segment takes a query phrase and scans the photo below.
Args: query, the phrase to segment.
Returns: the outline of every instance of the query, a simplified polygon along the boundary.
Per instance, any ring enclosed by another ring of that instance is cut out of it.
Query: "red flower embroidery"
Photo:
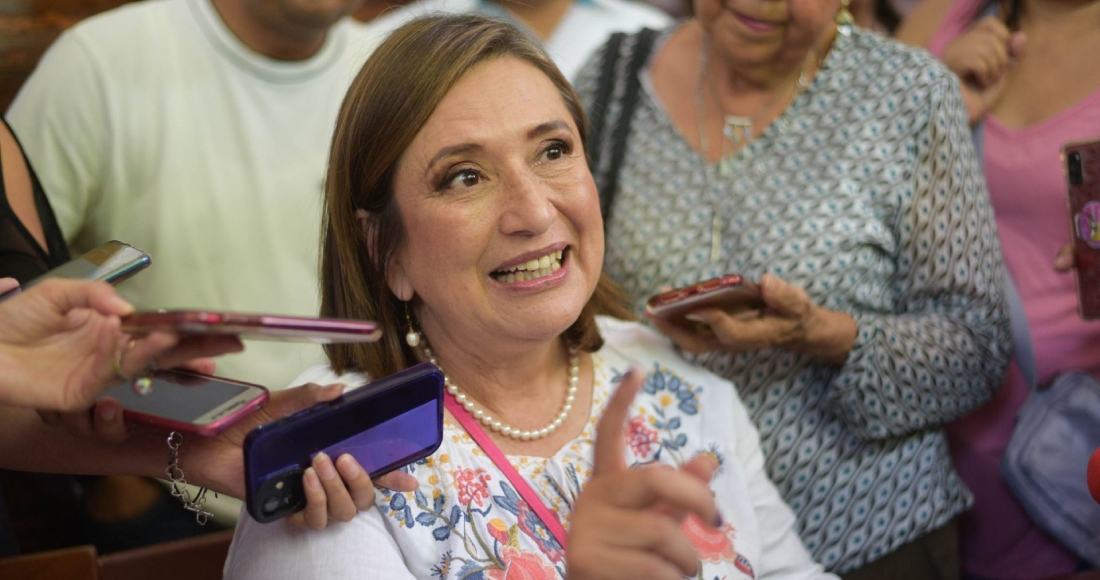
[[[506,525],[500,518],[495,518],[488,522],[488,531],[489,535],[502,544],[508,544],[510,536]]]
[[[626,436],[635,455],[640,458],[648,456],[654,444],[658,444],[658,432],[648,426],[645,417],[641,416],[634,416],[630,420],[626,429]]]
[[[483,500],[488,497],[488,483],[491,477],[483,468],[474,469],[458,468],[454,473],[455,485],[459,494],[459,502],[463,505],[468,505],[473,502],[480,507],[483,505]]]
[[[504,570],[497,569],[488,571],[488,577],[492,580],[541,580],[556,579],[558,575],[556,570],[545,562],[537,553],[523,552],[507,545],[501,552],[501,558],[504,565]]]
[[[706,524],[694,514],[689,514],[682,522],[681,529],[695,547],[701,560],[714,563],[735,561],[736,555],[731,538],[735,529],[728,523],[721,529],[713,528]]]

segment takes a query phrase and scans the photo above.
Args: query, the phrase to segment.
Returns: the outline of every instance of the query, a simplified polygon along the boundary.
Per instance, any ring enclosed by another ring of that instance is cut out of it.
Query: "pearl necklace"
[[[448,376],[444,370],[444,383],[448,391],[467,411],[484,425],[494,431],[517,440],[529,441],[544,438],[557,430],[565,420],[571,411],[578,387],[580,367],[578,355],[576,349],[570,348],[570,357],[569,380],[565,399],[560,412],[547,426],[536,430],[523,430],[511,427],[495,419],[475,404]],[[430,363],[442,369],[430,348],[426,344],[423,348],[424,354]]]

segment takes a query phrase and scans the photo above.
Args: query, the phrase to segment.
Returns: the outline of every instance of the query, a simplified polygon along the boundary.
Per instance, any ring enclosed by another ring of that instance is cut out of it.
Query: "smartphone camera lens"
[[[1078,152],[1072,152],[1068,154],[1067,163],[1067,169],[1069,180],[1071,185],[1079,185],[1084,182],[1081,158],[1081,154]]]
[[[268,514],[275,512],[280,506],[282,502],[281,502],[279,497],[272,496],[266,499],[263,504],[263,511]]]

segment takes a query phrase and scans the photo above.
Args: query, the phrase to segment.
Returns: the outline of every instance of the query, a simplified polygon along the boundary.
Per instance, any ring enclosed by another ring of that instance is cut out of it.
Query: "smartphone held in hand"
[[[306,504],[302,481],[303,474],[315,455],[323,451],[334,460],[346,453],[354,457],[372,479],[428,456],[436,450],[442,441],[443,397],[443,374],[435,365],[422,363],[363,386],[333,401],[318,405],[256,428],[247,437],[244,443],[246,509],[259,522],[271,522],[303,509]]]
[[[1071,235],[1074,253],[1075,273],[1079,302],[1079,314],[1084,320],[1100,319],[1100,139],[1091,141],[1070,143],[1063,146],[1062,155],[1067,183],[1067,200],[1071,226]]]
[[[172,311],[136,312],[122,319],[122,332],[140,335],[160,330],[186,335],[234,335],[247,339],[325,343],[368,342],[377,341],[381,335],[381,329],[376,323],[368,321],[222,312],[190,310],[176,310]]]
[[[764,304],[757,284],[737,274],[730,274],[661,293],[649,299],[646,306],[646,313],[686,326],[692,325],[684,317],[694,311],[705,309],[720,309],[730,314],[735,314],[763,308]]]
[[[0,295],[0,301],[14,296],[27,289],[51,278],[61,278],[100,281],[117,284],[127,279],[151,264],[151,257],[143,251],[122,242],[112,240],[85,253],[23,284],[20,288]]]
[[[171,370],[158,370],[151,376],[152,386],[146,394],[138,394],[129,382],[120,383],[107,389],[99,398],[112,398],[118,400],[127,419],[143,422],[182,432],[208,437],[216,435],[229,426],[260,408],[268,399],[268,391],[259,385],[183,371]]]

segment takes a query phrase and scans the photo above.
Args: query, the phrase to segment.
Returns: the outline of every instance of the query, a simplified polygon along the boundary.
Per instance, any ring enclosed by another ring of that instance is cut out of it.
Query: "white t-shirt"
[[[316,316],[319,310],[318,267],[322,188],[333,126],[344,94],[365,57],[366,27],[349,19],[336,25],[317,55],[300,62],[283,62],[263,57],[244,46],[224,24],[208,0],[146,0],[92,17],[63,34],[46,54],[6,114],[41,180],[67,241],[80,253],[114,238],[134,245],[152,255],[152,265],[118,288],[140,309],[201,309]],[[321,350],[315,345],[250,341],[244,354],[218,358],[218,374],[277,388],[287,385],[303,366],[322,362]]]
[[[544,47],[566,78],[572,80],[591,55],[615,32],[634,32],[642,28],[663,29],[673,21],[667,13],[641,2],[632,0],[577,0],[572,3],[548,40],[544,43]],[[431,13],[462,13],[479,12],[503,18],[524,27],[497,4],[488,0],[420,0],[384,14],[369,24],[373,30],[372,38],[378,40],[411,19]]]
[[[677,466],[702,453],[715,457],[721,466],[710,483],[724,521],[720,529],[686,526],[685,532],[698,548],[705,578],[834,578],[813,562],[797,535],[794,516],[766,475],[757,433],[732,384],[677,357],[663,337],[638,324],[603,318],[598,321],[606,346],[593,355],[594,393],[587,423],[579,437],[548,458],[509,455],[509,461],[568,529],[576,498],[591,475],[595,426],[619,379],[634,365],[648,372],[645,385],[635,399],[624,434],[624,456],[628,464],[662,463]],[[243,513],[225,566],[225,577],[234,580],[320,578],[453,579],[481,572],[483,577],[505,577],[505,567],[534,573],[525,577],[564,577],[564,551],[520,498],[499,469],[450,417],[446,418],[442,445],[431,457],[404,468],[419,480],[419,489],[411,493],[377,489],[375,508],[358,514],[349,524],[332,524],[320,532],[305,530],[285,520],[262,525]],[[326,367],[317,367],[305,373],[300,380],[331,382],[339,379]],[[338,378],[349,384],[362,383],[361,374]]]

